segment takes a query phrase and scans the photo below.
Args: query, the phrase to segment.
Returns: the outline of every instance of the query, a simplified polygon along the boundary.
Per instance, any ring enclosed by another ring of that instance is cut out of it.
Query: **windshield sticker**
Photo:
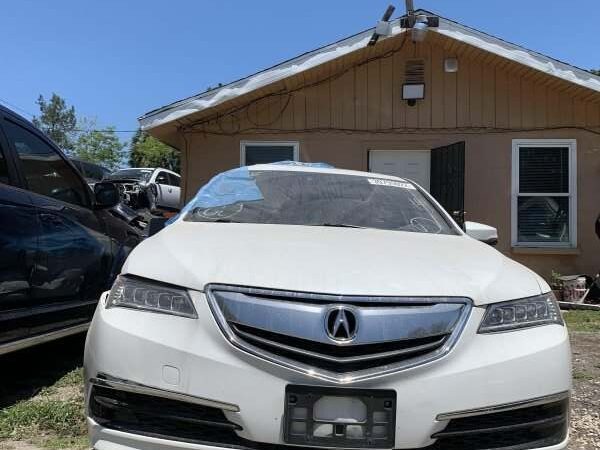
[[[410,183],[395,181],[394,180],[380,179],[368,178],[368,182],[373,185],[385,186],[396,187],[400,188],[416,190],[415,186]]]

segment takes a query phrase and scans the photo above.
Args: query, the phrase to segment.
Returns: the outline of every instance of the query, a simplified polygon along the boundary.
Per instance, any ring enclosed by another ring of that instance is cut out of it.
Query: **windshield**
[[[411,183],[374,177],[319,172],[297,171],[249,171],[245,167],[220,174],[204,186],[182,212],[186,221],[205,222],[239,222],[244,223],[355,227],[443,234],[455,234],[454,230],[422,193]]]
[[[115,172],[105,177],[105,179],[111,180],[112,179],[133,179],[141,181],[148,181],[150,178],[154,170],[152,169],[123,169]]]

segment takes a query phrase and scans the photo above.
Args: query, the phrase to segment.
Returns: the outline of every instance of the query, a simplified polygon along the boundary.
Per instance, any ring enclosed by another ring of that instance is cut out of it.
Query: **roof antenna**
[[[406,0],[406,15],[401,18],[401,27],[405,29],[412,29],[411,35],[413,42],[420,42],[424,40],[426,36],[428,28],[439,27],[439,16],[430,16],[421,13],[417,14],[414,9],[414,4],[413,0]]]
[[[395,10],[394,6],[390,4],[387,8],[383,15],[381,20],[377,24],[375,30],[368,43],[368,46],[372,46],[376,44],[380,36],[391,36],[391,25],[389,21],[392,15]],[[407,0],[407,2],[410,1],[412,0]]]

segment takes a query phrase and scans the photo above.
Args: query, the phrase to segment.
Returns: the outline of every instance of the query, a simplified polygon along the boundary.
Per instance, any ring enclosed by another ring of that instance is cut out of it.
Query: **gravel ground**
[[[600,450],[600,333],[582,332],[571,332],[571,339],[573,359],[573,382],[571,426],[571,437],[569,450]]]

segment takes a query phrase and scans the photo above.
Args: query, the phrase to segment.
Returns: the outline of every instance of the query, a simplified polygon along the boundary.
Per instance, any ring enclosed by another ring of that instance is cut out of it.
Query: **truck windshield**
[[[199,191],[198,195],[187,205],[183,212],[185,221],[200,222],[237,222],[242,223],[353,227],[441,234],[456,234],[453,228],[424,195],[410,182],[373,177],[313,171],[284,171],[278,170],[250,171],[244,168],[234,170],[245,170],[246,178],[240,177],[240,171],[233,177],[223,177],[227,172],[216,177]]]

